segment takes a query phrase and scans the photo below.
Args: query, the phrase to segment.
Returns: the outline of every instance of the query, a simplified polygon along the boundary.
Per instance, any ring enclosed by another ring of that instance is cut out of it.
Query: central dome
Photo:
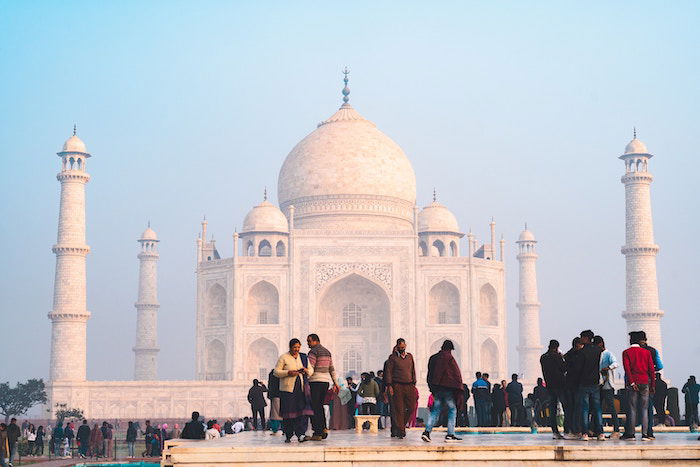
[[[281,167],[278,180],[278,191],[280,206],[286,213],[292,204],[295,208],[296,226],[300,228],[323,228],[344,225],[355,220],[363,221],[362,230],[373,230],[377,228],[410,228],[416,196],[416,179],[411,163],[398,144],[376,128],[374,124],[364,118],[346,102],[335,114],[321,124],[292,149]]]

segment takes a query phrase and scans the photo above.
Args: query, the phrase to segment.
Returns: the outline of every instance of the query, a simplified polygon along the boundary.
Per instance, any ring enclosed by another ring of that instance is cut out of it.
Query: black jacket
[[[583,361],[580,350],[576,350],[572,347],[564,356],[566,371],[565,381],[566,381],[566,389],[577,389],[580,384],[580,377],[582,361]]]
[[[541,356],[540,361],[543,376],[548,389],[559,390],[564,389],[566,381],[565,374],[565,364],[564,359],[560,352],[549,352],[549,351]]]
[[[10,445],[13,445],[21,436],[21,432],[19,426],[15,423],[11,423],[6,427],[8,441]]]
[[[523,405],[523,387],[521,383],[516,381],[511,381],[506,387],[506,392],[508,395],[508,401],[510,405]]]
[[[602,351],[597,345],[591,344],[587,344],[580,351],[582,361],[581,363],[579,384],[582,386],[596,386],[600,384],[600,359]]]
[[[505,394],[503,390],[499,387],[500,388],[495,388],[491,394],[491,397],[494,411],[499,412],[503,412],[506,407],[505,398]]]
[[[132,425],[132,426],[127,428],[126,435],[126,441],[129,442],[135,442],[137,438],[137,432],[136,428]]]
[[[88,443],[89,441],[91,428],[86,424],[83,424],[78,427],[76,438],[80,440],[81,444]]]
[[[187,422],[184,427],[181,434],[181,439],[204,439],[205,435],[205,431],[203,425],[200,421],[196,421],[192,420],[194,421]]]
[[[280,380],[274,374],[274,370],[271,370],[268,377],[268,393],[267,395],[268,399],[279,398],[280,396],[280,388],[279,390]]]
[[[262,409],[267,406],[267,402],[265,401],[264,392],[267,392],[267,388],[263,385],[259,384],[260,385],[255,385],[250,388],[248,393],[247,400],[252,405],[253,410],[257,410]]]

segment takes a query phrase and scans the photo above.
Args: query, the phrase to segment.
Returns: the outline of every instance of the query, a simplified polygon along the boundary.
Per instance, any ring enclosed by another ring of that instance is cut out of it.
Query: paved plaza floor
[[[572,462],[579,466],[590,465],[658,465],[669,463],[676,465],[700,465],[700,442],[696,433],[659,433],[656,440],[651,442],[614,440],[594,441],[553,440],[551,434],[510,433],[506,434],[462,434],[462,442],[444,443],[445,432],[434,432],[431,444],[420,440],[421,430],[411,430],[404,440],[392,439],[387,432],[358,434],[349,430],[332,432],[326,441],[284,444],[282,436],[273,436],[265,432],[246,432],[212,441],[176,441],[166,451],[162,465],[250,465],[258,467],[284,464],[291,465],[369,466],[377,465],[386,467],[390,464],[415,465],[437,464],[444,465],[551,465]]]

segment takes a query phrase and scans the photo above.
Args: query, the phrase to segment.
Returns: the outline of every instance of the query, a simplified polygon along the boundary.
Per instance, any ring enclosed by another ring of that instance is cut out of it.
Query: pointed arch
[[[226,290],[219,284],[214,284],[208,289],[207,293],[205,317],[205,326],[221,326],[226,324],[226,313],[227,303]]]
[[[498,297],[495,289],[491,284],[487,283],[482,286],[480,290],[479,315],[479,323],[483,326],[497,326],[499,321],[498,312]]]
[[[252,241],[249,240],[247,243],[246,248],[246,256],[252,257],[255,253],[255,249]]]
[[[258,256],[263,257],[270,257],[272,254],[272,248],[270,242],[267,240],[262,240],[259,245],[258,250]]]
[[[247,320],[248,324],[278,324],[279,320],[279,294],[277,288],[269,282],[263,280],[253,285],[249,291],[247,302]]]
[[[338,279],[326,287],[321,294],[314,329],[322,338],[324,342],[332,342],[338,357],[336,367],[343,376],[349,371],[379,368],[386,359],[387,349],[391,349],[391,303],[385,289],[379,284],[359,274],[353,272]],[[345,353],[349,356],[347,362],[350,366],[345,366]],[[359,360],[364,368],[356,365]]]
[[[500,375],[499,361],[498,346],[490,337],[482,343],[480,350],[480,371],[489,373],[493,376]]]
[[[218,339],[215,339],[207,343],[205,352],[206,354],[206,375],[205,379],[210,380],[223,380],[225,376],[226,353],[224,344]]]
[[[257,339],[249,345],[247,359],[247,365],[248,379],[258,379],[261,381],[266,382],[270,370],[273,369],[279,356],[278,348],[273,342],[266,338],[261,337]]]
[[[429,293],[429,324],[459,324],[460,320],[460,295],[459,291],[455,285],[445,280],[443,280],[432,287]]]
[[[450,242],[450,255],[451,257],[455,257],[459,255],[458,254],[457,244],[454,240]]]
[[[276,245],[276,256],[281,257],[286,256],[286,246],[284,242],[285,241],[279,240]]]
[[[439,257],[445,256],[445,247],[444,243],[440,240],[436,240],[432,243],[431,252],[431,256],[441,256]]]
[[[427,243],[426,245],[425,241],[420,241],[419,246],[419,256],[424,256],[422,257],[428,256],[428,252]]]

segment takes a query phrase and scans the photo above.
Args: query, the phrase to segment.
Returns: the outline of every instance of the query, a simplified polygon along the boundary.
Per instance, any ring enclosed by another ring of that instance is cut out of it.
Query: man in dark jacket
[[[581,432],[581,405],[578,396],[580,377],[580,369],[582,361],[580,352],[583,346],[579,337],[575,337],[572,342],[572,347],[564,356],[566,368],[566,389],[565,394],[566,404],[564,404],[565,416],[564,432],[570,434],[572,438],[579,439]]]
[[[406,343],[403,338],[399,338],[396,343],[395,350],[388,359],[385,374],[385,382],[388,393],[391,399],[392,417],[392,427],[394,431],[391,436],[401,439],[405,438],[406,434],[406,426],[409,416],[413,413],[416,403],[416,376],[414,360],[412,354],[406,352]]]
[[[76,438],[79,444],[79,456],[82,458],[86,458],[87,450],[89,446],[90,432],[91,431],[89,426],[87,420],[83,420],[81,425],[77,431]]]
[[[661,373],[657,372],[656,375],[656,379],[654,395],[654,404],[656,412],[658,419],[656,422],[659,424],[664,424],[665,418],[666,403],[666,399],[668,394],[668,386],[666,382],[662,379]]]
[[[257,379],[254,379],[252,387],[249,390],[247,398],[249,403],[250,403],[253,416],[253,422],[254,430],[258,430],[258,415],[260,415],[263,430],[266,430],[265,408],[268,404],[265,400],[264,393],[268,391],[267,387]]]
[[[506,387],[506,392],[508,397],[508,401],[511,412],[511,426],[521,426],[524,422],[523,388],[522,384],[518,380],[518,375],[514,373],[512,376],[512,380]]]
[[[582,418],[582,431],[581,440],[588,440],[589,422],[589,414],[591,411],[594,425],[592,430],[595,437],[599,440],[604,440],[602,420],[602,410],[600,398],[600,359],[602,351],[599,347],[592,342],[594,335],[593,331],[589,330],[581,331],[580,337],[583,346],[580,352],[581,360],[581,364],[579,372],[579,398],[581,406]]]
[[[7,427],[7,439],[9,447],[9,463],[12,464],[17,451],[17,440],[21,437],[21,433],[20,428],[17,424],[16,418],[12,418],[9,425]]]
[[[55,457],[59,458],[63,457],[62,453],[62,449],[64,436],[64,432],[62,422],[57,422],[52,434],[53,435],[52,440],[53,438],[54,451]]]
[[[502,388],[500,384],[497,383],[493,385],[493,390],[491,396],[495,426],[502,427],[503,425],[503,419],[506,407],[505,392]]]
[[[460,369],[451,353],[454,348],[453,342],[445,339],[439,352],[431,356],[428,363],[427,383],[434,399],[429,418],[421,438],[425,442],[431,442],[430,434],[439,417],[443,407],[447,407],[447,434],[444,441],[458,441],[462,439],[455,436],[455,431],[457,407],[463,405],[463,384]]]
[[[181,434],[181,439],[204,439],[205,435],[204,427],[202,423],[199,419],[200,415],[197,411],[192,412],[191,421],[187,422],[184,427]]]
[[[682,388],[682,392],[685,396],[685,416],[688,426],[698,425],[698,405],[700,398],[700,386],[697,382],[695,376],[690,376]]]
[[[556,414],[558,403],[561,401],[563,408],[565,404],[563,395],[565,390],[566,383],[564,358],[559,351],[559,342],[556,340],[550,340],[547,352],[541,356],[540,361],[543,376],[546,383],[546,390],[548,391],[550,404],[550,426],[552,430],[554,439],[563,439],[563,436],[559,433]]]

